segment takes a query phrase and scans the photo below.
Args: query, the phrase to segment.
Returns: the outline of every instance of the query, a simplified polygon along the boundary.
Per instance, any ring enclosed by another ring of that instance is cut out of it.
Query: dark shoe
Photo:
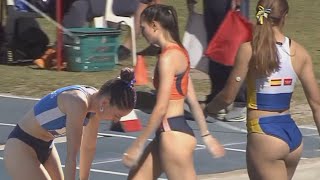
[[[131,56],[131,52],[130,49],[129,49],[126,47],[122,45],[120,45],[118,49],[118,59],[121,60],[119,61],[124,60],[130,57]]]
[[[160,54],[161,52],[161,48],[154,45],[149,45],[148,47],[141,51],[137,53],[137,55],[148,56],[156,56]]]

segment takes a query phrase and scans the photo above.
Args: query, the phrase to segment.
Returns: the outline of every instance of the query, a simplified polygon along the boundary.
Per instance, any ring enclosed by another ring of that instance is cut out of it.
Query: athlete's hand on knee
[[[127,150],[123,155],[122,161],[125,166],[129,168],[135,167],[137,165],[140,158],[143,150],[143,146],[139,145],[139,143],[138,142],[134,142]]]
[[[214,158],[219,158],[225,155],[225,151],[223,146],[220,144],[218,140],[212,137],[212,135],[207,135],[203,137],[203,142],[204,142],[206,147],[211,154],[212,154]]]

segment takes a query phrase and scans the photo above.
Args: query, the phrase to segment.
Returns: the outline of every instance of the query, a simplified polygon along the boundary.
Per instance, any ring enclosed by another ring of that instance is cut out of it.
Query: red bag
[[[219,27],[216,33],[209,43],[209,44],[205,52],[205,55],[214,61],[228,66],[233,66],[234,62],[238,49],[242,43],[246,42],[251,41],[252,37],[252,25],[246,18],[241,15],[239,11],[230,10],[227,14],[222,23]]]

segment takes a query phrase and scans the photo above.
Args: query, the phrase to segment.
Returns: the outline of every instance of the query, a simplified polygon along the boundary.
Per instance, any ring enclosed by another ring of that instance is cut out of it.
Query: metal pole
[[[1,13],[0,15],[1,27],[3,23],[3,16],[4,12],[3,14],[4,9],[3,4],[3,0],[0,0],[0,5],[1,11],[0,9]]]
[[[63,38],[61,29],[57,27],[56,30],[56,34],[57,42],[56,46],[57,56],[57,70],[59,71],[61,70],[62,60],[62,54],[63,42]],[[62,0],[56,0],[56,19],[58,24],[62,24]]]

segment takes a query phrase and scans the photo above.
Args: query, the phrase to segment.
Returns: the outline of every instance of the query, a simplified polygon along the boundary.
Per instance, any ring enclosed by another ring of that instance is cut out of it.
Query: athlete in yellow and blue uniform
[[[256,13],[257,23],[253,30],[252,41],[244,43],[240,46],[238,51],[233,69],[224,88],[206,107],[206,111],[213,114],[226,107],[233,102],[242,84],[246,81],[247,87],[247,131],[248,129],[246,154],[248,175],[251,180],[260,180],[291,179],[293,176],[302,154],[303,146],[301,132],[291,117],[289,110],[295,84],[299,79],[309,104],[311,108],[316,126],[320,131],[320,94],[316,79],[313,71],[312,60],[309,54],[301,45],[285,36],[282,31],[289,9],[287,0],[259,0],[256,9]]]
[[[274,72],[267,77],[259,78],[250,75],[247,79],[248,92],[247,107],[251,109],[273,111],[283,111],[289,109],[292,95],[297,78],[297,76],[294,70],[291,61],[290,48],[291,40],[286,37],[283,43],[276,43],[277,50],[281,67],[279,70]],[[249,120],[247,124],[248,132],[251,133],[263,133],[277,137],[285,141],[289,146],[291,151],[295,150],[302,143],[302,135],[289,113],[285,113],[280,115],[275,115],[257,118]]]

